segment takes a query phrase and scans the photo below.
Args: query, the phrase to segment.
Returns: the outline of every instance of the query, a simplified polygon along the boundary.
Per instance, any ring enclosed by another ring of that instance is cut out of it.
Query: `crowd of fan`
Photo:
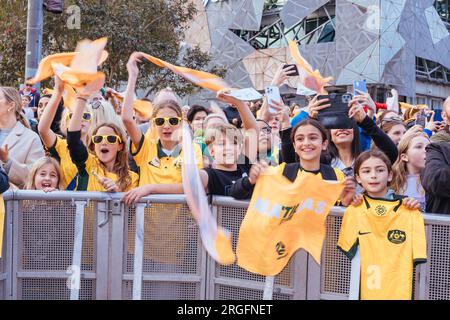
[[[204,187],[208,194],[231,196],[238,199],[250,199],[257,178],[267,166],[277,166],[286,178],[293,182],[301,171],[319,174],[326,180],[345,180],[345,187],[339,201],[340,205],[347,206],[358,200],[358,195],[365,192],[382,197],[406,197],[410,206],[420,206],[421,211],[450,214],[450,97],[444,102],[441,121],[434,121],[435,114],[432,110],[414,107],[404,110],[402,115],[396,110],[381,110],[367,92],[354,96],[349,103],[349,115],[354,124],[352,129],[326,129],[317,119],[318,111],[331,107],[327,99],[309,98],[305,107],[294,104],[288,107],[281,101],[268,105],[267,99],[250,103],[233,98],[225,89],[217,93],[217,99],[228,106],[224,109],[197,105],[181,107],[178,97],[168,88],[158,93],[152,102],[154,115],[149,119],[142,119],[133,109],[136,82],[139,74],[138,63],[142,57],[140,53],[133,53],[127,65],[129,77],[124,99],[120,100],[108,89],[86,95],[78,95],[70,108],[65,107],[63,99],[64,85],[59,78],[54,77],[54,90],[43,90],[42,94],[28,84],[21,90],[0,86],[0,193],[12,188],[46,191],[62,190],[124,192],[123,201],[129,205],[150,194],[183,193],[181,168],[183,156],[181,140],[183,136],[183,123],[189,124],[194,141],[194,153]],[[281,67],[271,83],[280,87],[287,79],[288,75]],[[424,112],[429,115],[425,126],[416,124],[417,115]]]

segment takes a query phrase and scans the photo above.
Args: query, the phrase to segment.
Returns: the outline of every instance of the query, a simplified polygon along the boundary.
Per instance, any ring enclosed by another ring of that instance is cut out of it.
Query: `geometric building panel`
[[[255,51],[255,49],[235,34],[229,30],[220,30],[220,42],[213,44],[212,53],[215,58],[215,62],[219,63],[221,65],[226,66],[230,66],[235,63],[239,62],[247,56]]]
[[[336,74],[337,84],[342,83],[342,78],[349,79],[349,75],[339,75],[346,69],[354,73],[355,71],[353,67],[346,67],[350,64],[370,46],[379,39],[379,29],[373,29],[371,24],[367,25],[374,13],[366,8],[355,5],[352,2],[343,0],[336,0],[336,35],[335,40],[336,48],[335,69],[338,74]],[[353,83],[354,78],[348,83]]]
[[[289,28],[293,26],[310,14],[317,10],[329,1],[327,0],[291,0],[286,3],[283,8],[280,14],[281,19],[287,28]]]
[[[235,15],[233,22],[230,26],[230,29],[240,30],[244,30],[259,31],[261,23],[264,5],[264,0],[243,0],[242,5]]]
[[[336,63],[336,43],[329,43],[320,43],[312,45],[304,46],[299,46],[300,52],[303,57],[309,62],[313,69],[318,69],[323,77],[334,77],[330,84],[334,84],[336,80],[337,75],[335,67]]]
[[[225,80],[231,87],[236,88],[244,88],[253,87],[252,82],[244,64],[241,60],[240,62],[232,66],[227,73]]]
[[[194,0],[196,4],[208,2],[205,10],[200,10],[194,24],[186,37],[186,42],[204,44],[209,50],[213,58],[212,62],[227,68],[226,80],[232,85],[239,88],[252,86],[259,90],[263,89],[271,80],[279,65],[292,62],[286,39],[296,39],[300,43],[298,48],[303,57],[324,76],[334,77],[333,84],[345,86],[350,85],[357,79],[366,79],[369,84],[381,84],[395,87],[401,95],[415,96],[416,76],[416,57],[438,63],[450,69],[450,34],[433,5],[435,0],[271,0],[270,11],[264,13],[264,6],[270,2],[262,0],[230,0],[216,1]],[[310,30],[316,30],[328,17],[327,13],[335,18],[327,23],[327,34],[332,34],[328,39],[321,38],[322,31],[315,33]],[[287,84],[296,88],[296,77],[292,77]],[[209,42],[206,38],[209,30]]]
[[[365,79],[367,80],[367,83],[379,83],[380,79],[380,68],[379,70],[380,63],[379,42],[374,42],[368,47],[359,55],[353,59],[353,61],[346,65],[340,74],[337,81],[336,85],[347,85],[353,83],[354,80]]]
[[[189,45],[193,47],[198,45],[203,52],[209,52],[211,47],[211,43],[209,31],[207,15],[202,0],[194,0],[197,9],[197,13],[195,17],[189,22],[189,26],[185,33],[185,42]]]
[[[295,63],[294,62],[290,55],[288,48],[284,47],[285,48],[270,48],[256,51],[244,59],[243,63],[247,71],[252,82],[253,87],[258,90],[262,90],[271,83],[274,76],[280,65]],[[290,77],[288,84],[292,87],[296,87],[296,83],[298,82],[298,77]]]
[[[449,36],[449,32],[440,18],[437,12],[434,7],[430,7],[426,9],[425,10],[425,14],[428,25],[430,31],[433,44],[435,44],[447,37]]]

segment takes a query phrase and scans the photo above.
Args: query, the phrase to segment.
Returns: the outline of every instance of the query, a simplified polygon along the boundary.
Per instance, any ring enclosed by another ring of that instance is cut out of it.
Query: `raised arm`
[[[44,144],[47,149],[51,148],[55,144],[56,138],[56,134],[51,130],[51,126],[61,100],[64,89],[64,84],[57,75],[55,77],[55,89],[42,115],[38,125],[38,131],[41,138]]]
[[[127,66],[129,77],[125,96],[121,113],[122,120],[129,135],[133,145],[138,148],[140,142],[142,138],[142,133],[133,117],[133,106],[135,91],[136,83],[139,72],[137,63],[142,61],[143,55],[139,52],[134,52],[130,57]]]
[[[80,172],[85,168],[85,163],[88,157],[88,152],[86,147],[81,140],[81,128],[82,118],[85,107],[87,101],[87,97],[82,97],[78,96],[75,103],[74,111],[71,118],[67,134],[67,141],[70,154],[72,161],[77,167]]]
[[[226,89],[227,90],[222,90],[217,93],[217,98],[221,101],[236,106],[241,118],[243,126],[246,131],[245,135],[245,139],[243,151],[244,155],[252,162],[256,160],[257,154],[257,145],[259,129],[257,123],[257,122],[248,105],[244,102],[226,94],[230,90]]]
[[[363,102],[366,104],[374,103],[373,102],[369,95],[362,95],[360,96],[355,96],[350,103],[349,117],[354,119],[358,124],[358,126],[364,130],[370,137],[374,142],[377,147],[386,154],[392,163],[394,163],[398,156],[398,150],[395,144],[388,135],[383,132],[375,123],[365,112],[362,105],[357,102]]]

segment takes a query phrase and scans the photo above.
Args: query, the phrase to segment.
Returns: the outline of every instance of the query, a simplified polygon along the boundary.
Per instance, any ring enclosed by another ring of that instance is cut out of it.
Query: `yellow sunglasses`
[[[122,139],[117,135],[94,135],[92,138],[92,142],[95,144],[99,144],[103,143],[104,140],[105,142],[105,139],[108,144],[113,144],[122,143]]]
[[[93,116],[91,112],[84,112],[82,116],[82,120],[88,122],[92,121],[92,116]],[[67,114],[66,118],[68,118],[65,120],[70,120],[72,118],[73,114],[72,112],[71,112]]]
[[[156,126],[160,127],[164,125],[165,123],[169,123],[170,126],[176,126],[181,122],[182,118],[180,117],[158,117],[153,120]]]

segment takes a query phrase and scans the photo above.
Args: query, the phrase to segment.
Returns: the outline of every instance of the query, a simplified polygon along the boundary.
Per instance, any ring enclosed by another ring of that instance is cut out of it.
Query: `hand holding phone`
[[[366,80],[364,79],[365,80],[360,80],[354,81],[353,86],[354,91],[353,95],[355,96],[367,93],[368,91],[367,92]]]
[[[289,76],[298,76],[299,74],[298,68],[296,64],[285,64],[283,67],[283,69],[287,69],[286,72],[288,75]]]
[[[426,124],[426,120],[427,118],[424,111],[423,110],[416,115],[415,125],[419,125],[425,128]]]
[[[269,107],[269,113],[273,114],[277,112],[276,111],[272,106],[274,103],[274,101],[280,103],[282,103],[282,99],[280,94],[279,89],[277,86],[269,86],[265,88],[265,92],[267,96]]]

